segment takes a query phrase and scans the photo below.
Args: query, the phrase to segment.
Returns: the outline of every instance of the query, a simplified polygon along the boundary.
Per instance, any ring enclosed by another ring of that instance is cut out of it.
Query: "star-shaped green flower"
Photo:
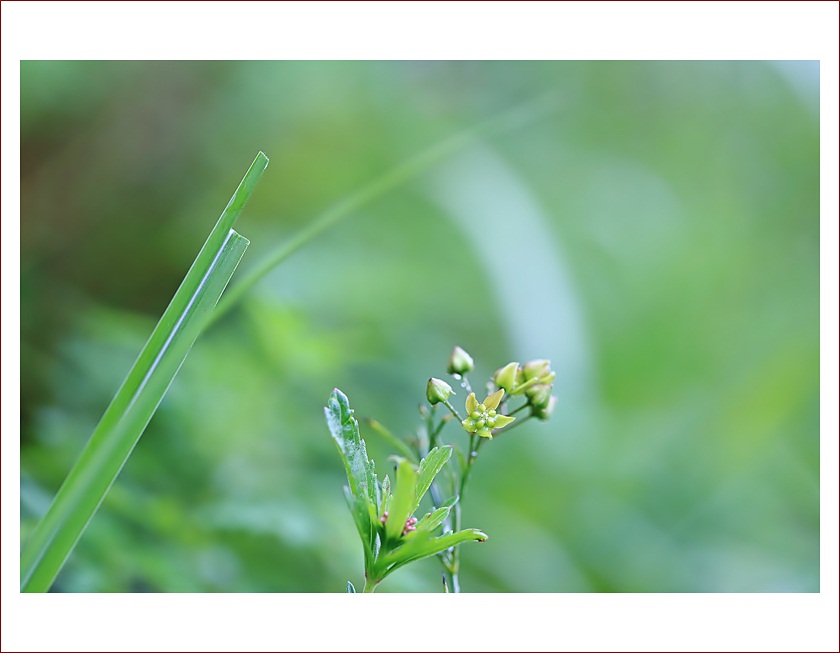
[[[479,436],[491,439],[493,430],[502,428],[513,422],[516,418],[498,414],[496,410],[504,394],[504,389],[500,389],[489,396],[479,405],[474,392],[467,397],[465,405],[468,416],[462,423],[463,428],[470,433],[475,433]]]

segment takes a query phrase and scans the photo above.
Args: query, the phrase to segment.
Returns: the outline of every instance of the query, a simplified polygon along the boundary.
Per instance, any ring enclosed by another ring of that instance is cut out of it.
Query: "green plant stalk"
[[[463,498],[466,486],[475,460],[477,456],[477,451],[482,439],[471,433],[469,435],[469,450],[466,460],[466,465],[462,472],[458,489],[458,501],[453,510],[453,529],[457,532],[461,527],[461,511]],[[449,562],[445,567],[452,593],[460,593],[459,571],[460,567],[460,552],[458,546],[451,551],[451,558]]]
[[[461,528],[461,512],[464,495],[478,452],[485,439],[469,433],[469,450],[464,468],[462,469],[457,493],[458,501],[453,509],[452,527],[457,533]],[[460,567],[460,547],[455,547],[446,555],[441,556],[441,561],[444,567],[444,585],[447,592],[460,593],[459,571]],[[493,437],[497,437],[530,419],[532,414],[506,427]],[[449,409],[458,417],[457,412],[448,402],[444,402]],[[518,409],[524,408],[527,404]]]
[[[63,483],[46,514],[34,531],[21,555],[21,592],[43,592],[48,590],[124,465],[217,303],[250,242],[231,228],[269,162],[261,151],[237,188],[127,376],[103,415],[93,434]]]
[[[363,593],[374,593],[380,581],[372,581],[366,578],[365,583],[363,589]]]
[[[438,555],[444,569],[444,586],[448,593],[450,586],[455,593],[460,591],[457,568],[458,562],[457,553],[458,547],[454,547]],[[452,529],[456,532],[460,529],[460,497],[463,490],[463,477],[464,469],[462,472],[461,481],[457,484],[453,482],[453,491],[457,491],[458,501],[452,511],[452,515],[446,518],[443,529],[445,531]],[[437,435],[445,424],[443,418],[436,427],[434,413],[436,406],[432,405],[432,409],[425,418],[425,431],[430,434],[427,448],[435,446]],[[429,488],[435,506],[441,505],[442,499],[436,482]],[[443,400],[442,404],[461,422],[462,418],[448,400]],[[470,451],[472,451],[473,435],[470,433]],[[425,455],[421,449],[420,456]]]

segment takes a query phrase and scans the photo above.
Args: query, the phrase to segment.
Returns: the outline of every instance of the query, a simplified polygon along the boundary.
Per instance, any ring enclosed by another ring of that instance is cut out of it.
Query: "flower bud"
[[[534,408],[542,410],[548,408],[550,401],[552,388],[550,385],[542,384],[538,384],[527,389],[525,393],[528,399],[528,401]]]
[[[512,362],[495,372],[494,377],[494,381],[498,387],[502,388],[509,393],[513,391],[517,384],[516,382],[517,372],[519,368],[519,364],[516,362]]]
[[[544,421],[549,419],[555,408],[557,401],[557,396],[551,396],[546,407],[544,408],[534,408],[533,413],[537,418]]]
[[[430,404],[435,405],[435,404],[447,401],[450,396],[454,394],[454,392],[450,386],[445,382],[436,378],[430,378],[427,384],[426,395]]]
[[[525,381],[535,378],[540,378],[546,375],[550,372],[550,360],[534,360],[527,363],[523,366],[523,373]]]
[[[462,375],[471,371],[474,367],[474,362],[471,356],[464,350],[460,347],[456,345],[451,354],[448,363],[447,372],[450,374],[455,374]]]

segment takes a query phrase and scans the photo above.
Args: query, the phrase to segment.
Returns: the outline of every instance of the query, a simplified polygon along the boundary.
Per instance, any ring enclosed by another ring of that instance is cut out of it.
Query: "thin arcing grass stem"
[[[303,246],[353,212],[413,178],[437,163],[481,138],[512,131],[554,112],[560,107],[559,97],[553,93],[541,97],[493,117],[473,127],[458,133],[405,161],[351,194],[316,217],[288,241],[269,254],[249,272],[241,276],[236,285],[229,290],[210,319],[214,321],[231,309],[256,283]]]

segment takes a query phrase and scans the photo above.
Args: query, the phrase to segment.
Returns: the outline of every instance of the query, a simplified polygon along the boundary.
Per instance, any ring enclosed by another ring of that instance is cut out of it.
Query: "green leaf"
[[[465,542],[483,542],[487,541],[488,536],[478,529],[467,529],[454,533],[449,533],[434,539],[433,544],[428,550],[435,549],[424,555],[433,555],[448,548],[458,545]]]
[[[442,503],[440,507],[447,507],[451,508],[455,506],[458,502],[459,498],[457,495],[451,497]]]
[[[406,520],[412,515],[416,506],[416,490],[417,474],[411,464],[406,459],[402,459],[398,462],[395,482],[395,487],[390,504],[389,516],[386,521],[386,535],[388,539],[394,540],[400,537],[404,528]]]
[[[334,389],[330,396],[325,412],[328,426],[332,436],[336,442],[344,463],[350,490],[353,496],[361,499],[376,511],[379,506],[377,484],[374,465],[367,455],[365,443],[360,436],[358,424],[349,405],[349,400],[340,390]]]
[[[377,566],[384,568],[389,573],[411,562],[431,556],[463,543],[472,541],[483,542],[488,539],[487,535],[478,529],[467,529],[454,533],[449,533],[439,537],[431,537],[428,532],[414,531],[404,538],[404,544],[385,555],[377,562]]]
[[[425,515],[416,525],[416,531],[425,531],[430,532],[439,526],[448,516],[451,510],[451,507],[441,507]]]
[[[343,487],[345,498],[358,531],[364,543],[368,546],[372,539],[373,530],[370,515],[369,507],[362,497],[354,496],[348,486]]]
[[[390,480],[388,475],[386,475],[382,483],[382,499],[380,505],[379,511],[379,515],[383,515],[384,513],[389,511],[390,502],[391,498],[390,487]]]
[[[415,503],[411,511],[413,513],[417,508],[424,495],[428,490],[436,476],[450,458],[452,454],[452,447],[446,446],[433,448],[426,457],[421,461],[417,475],[416,496]]]
[[[356,593],[355,587],[353,585],[349,580],[347,583],[347,587],[346,589],[347,593]]]
[[[232,226],[269,162],[261,151],[240,183],[125,379],[55,497],[51,506],[26,543],[21,555],[21,592],[42,592],[48,590],[126,462],[198,336],[209,322],[209,318],[248,246],[248,240],[233,231]]]

